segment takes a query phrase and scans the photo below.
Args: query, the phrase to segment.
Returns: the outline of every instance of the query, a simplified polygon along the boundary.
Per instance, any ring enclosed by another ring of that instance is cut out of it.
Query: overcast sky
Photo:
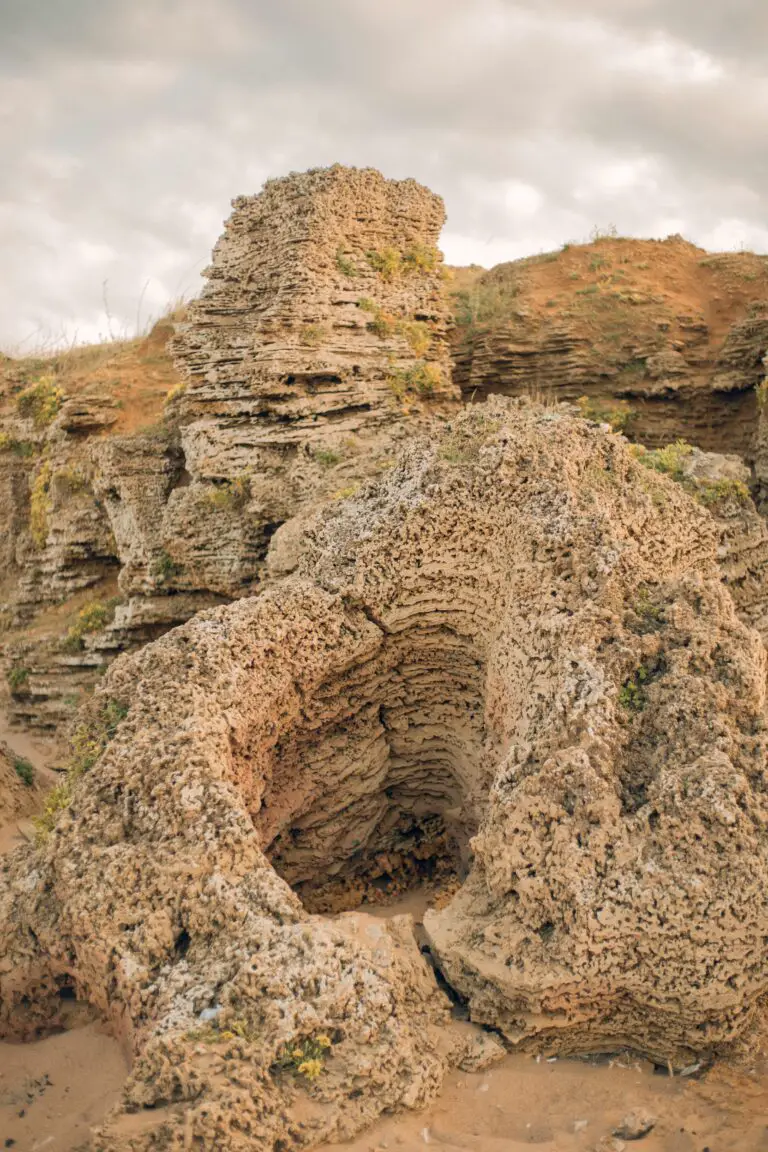
[[[378,167],[389,177],[416,177],[444,196],[449,216],[442,243],[448,262],[490,264],[558,246],[613,224],[624,234],[662,236],[678,231],[708,248],[768,250],[768,0],[0,0],[0,348],[20,353],[63,338],[93,339],[108,333],[102,286],[105,280],[112,330],[132,332],[179,294],[193,294],[234,194],[257,192],[266,177],[333,162]]]

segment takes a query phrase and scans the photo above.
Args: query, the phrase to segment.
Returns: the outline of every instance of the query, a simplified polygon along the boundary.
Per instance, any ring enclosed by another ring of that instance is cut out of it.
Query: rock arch
[[[509,1042],[571,1052],[628,1045],[675,1064],[717,1051],[746,1029],[765,986],[765,651],[757,635],[740,622],[716,567],[716,529],[710,516],[667,479],[644,469],[621,439],[558,410],[496,400],[456,417],[439,442],[412,445],[384,480],[321,515],[309,531],[302,570],[259,597],[205,613],[111,668],[91,712],[116,699],[130,709],[43,847],[15,856],[0,879],[0,1023],[9,1032],[25,995],[44,1024],[58,975],[111,1017],[131,1041],[135,1061],[123,1104],[99,1136],[99,1148],[184,1147],[194,1137],[221,1148],[273,1148],[351,1133],[386,1108],[421,1104],[435,1092],[452,1057],[445,1002],[400,920],[385,929],[358,912],[335,920],[308,914],[276,868],[299,888],[321,872],[338,877],[373,852],[392,849],[400,817],[441,819],[467,854],[468,876],[450,905],[425,920],[437,957],[477,1021],[498,1027]],[[324,1074],[310,1085],[282,1068],[283,1053],[319,1034],[333,1044]],[[124,1110],[146,1110],[132,1128]]]

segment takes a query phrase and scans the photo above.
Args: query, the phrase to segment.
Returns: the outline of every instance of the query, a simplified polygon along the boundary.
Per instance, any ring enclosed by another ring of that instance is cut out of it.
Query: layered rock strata
[[[451,382],[447,340],[448,315],[437,244],[444,217],[443,201],[413,180],[388,181],[376,171],[334,167],[270,181],[258,196],[239,198],[216,249],[201,298],[192,305],[172,345],[183,380],[169,400],[163,425],[130,434],[111,434],[119,410],[110,398],[65,396],[48,381],[27,403],[27,415],[8,414],[0,454],[0,488],[6,495],[3,573],[13,585],[6,616],[12,627],[23,629],[36,612],[84,592],[96,599],[121,602],[109,626],[84,635],[80,651],[63,653],[54,627],[34,639],[13,637],[5,662],[27,673],[11,704],[15,719],[49,728],[67,721],[71,704],[118,651],[137,647],[200,609],[254,592],[265,580],[271,539],[282,525],[310,512],[318,503],[348,495],[362,479],[390,465],[395,446],[413,424],[451,406],[460,395]],[[283,572],[297,557],[282,545],[275,567]]]
[[[592,406],[624,411],[629,436],[653,447],[682,438],[705,450],[741,454],[751,465],[758,451],[756,440],[760,386],[765,376],[763,359],[768,349],[768,260],[750,253],[713,256],[673,235],[662,242],[603,237],[588,245],[565,245],[564,250],[501,265],[472,279],[465,289],[455,292],[457,323],[453,336],[454,376],[465,397],[479,399],[492,392],[507,395],[539,394],[570,401],[586,396]]]
[[[95,1139],[97,1149],[300,1147],[352,1132],[384,1108],[422,1104],[436,1091],[450,1058],[440,995],[399,922],[382,931],[357,912],[333,922],[306,911],[328,890],[435,853],[451,855],[462,885],[451,903],[424,919],[438,963],[477,1021],[498,1028],[509,1043],[567,1052],[630,1047],[677,1066],[709,1056],[744,1032],[766,987],[765,650],[757,634],[741,622],[717,566],[718,527],[678,485],[642,465],[621,438],[560,411],[493,400],[456,418],[442,439],[409,446],[397,467],[357,497],[331,508],[309,529],[299,571],[259,596],[206,612],[111,668],[81,720],[103,753],[79,781],[47,842],[14,855],[0,876],[0,1018],[4,1035],[38,1035],[56,1021],[62,988],[94,1003],[129,1040],[135,1060],[123,1103]]]

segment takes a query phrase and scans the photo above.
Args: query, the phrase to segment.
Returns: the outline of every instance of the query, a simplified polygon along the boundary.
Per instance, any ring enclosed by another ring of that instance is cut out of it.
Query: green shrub
[[[73,493],[82,490],[87,487],[88,483],[87,477],[77,469],[70,466],[66,466],[58,469],[52,474],[52,479],[65,486]]]
[[[391,281],[404,274],[415,273],[428,273],[436,270],[441,260],[440,253],[435,247],[417,243],[400,252],[391,246],[378,251],[370,251],[365,254],[369,264],[385,281]]]
[[[403,260],[401,254],[394,247],[387,247],[379,251],[370,250],[366,254],[366,258],[371,268],[385,281],[391,281],[400,276],[403,270]]]
[[[376,308],[372,320],[368,322],[367,329],[382,339],[395,333],[398,328],[398,322],[396,318]]]
[[[35,427],[42,428],[51,423],[60,409],[64,396],[63,391],[57,387],[52,377],[44,376],[35,383],[20,392],[16,399],[16,406],[20,415],[32,419]]]
[[[355,495],[360,490],[360,482],[356,482],[356,483],[340,489],[331,494],[331,499],[337,501],[347,499]]]
[[[414,321],[403,320],[398,323],[397,327],[398,331],[406,340],[415,356],[420,358],[425,356],[429,349],[432,342],[432,333],[427,323],[422,321]]]
[[[751,494],[746,484],[739,480],[728,478],[723,478],[716,481],[694,481],[695,489],[694,494],[703,505],[710,507],[728,501],[732,501],[742,505],[748,503],[751,498]]]
[[[420,361],[408,369],[392,369],[388,378],[388,385],[398,399],[402,399],[406,393],[415,393],[424,398],[431,397],[435,391],[442,383],[442,376],[440,370],[436,365]]]
[[[632,409],[625,405],[610,406],[602,404],[598,401],[583,395],[577,402],[580,414],[585,419],[598,423],[608,424],[613,431],[626,432],[635,414]]]
[[[326,330],[322,325],[316,324],[310,324],[302,327],[299,332],[299,342],[306,347],[315,348],[321,345],[327,336]]]
[[[27,441],[21,441],[5,433],[0,433],[0,451],[9,451],[18,456],[24,458],[28,458],[32,456],[36,453],[37,449],[35,445]]]
[[[118,596],[107,601],[89,601],[80,611],[76,621],[68,630],[62,642],[61,647],[65,652],[74,653],[81,651],[84,647],[84,635],[101,631],[114,617],[114,611],[120,600]]]
[[[402,265],[405,272],[431,272],[435,270],[440,262],[440,253],[435,247],[422,244],[415,244],[405,250],[402,256]]]
[[[643,452],[637,457],[644,466],[668,475],[679,482],[686,479],[684,464],[693,451],[693,446],[681,439],[662,448]]]
[[[14,663],[9,670],[6,677],[10,692],[14,696],[19,695],[29,680],[30,673],[30,669]]]
[[[326,1059],[330,1053],[332,1046],[332,1041],[328,1036],[322,1034],[312,1038],[301,1040],[284,1046],[272,1067],[273,1071],[289,1071],[302,1076],[310,1081],[317,1079],[323,1072]]]
[[[663,609],[652,602],[648,588],[642,588],[638,593],[638,595],[633,606],[635,613],[643,619],[657,623],[662,623],[665,619]]]
[[[328,468],[337,465],[342,459],[341,454],[331,449],[325,449],[319,448],[312,451],[313,458],[324,468]]]
[[[345,277],[355,278],[358,274],[356,268],[347,257],[343,245],[339,245],[336,252],[336,264],[337,268]]]
[[[222,509],[235,509],[240,508],[248,502],[251,493],[250,476],[245,474],[226,481],[211,488],[206,493],[206,500],[212,507]]]
[[[181,381],[170,388],[165,397],[164,404],[169,405],[186,393],[186,381]]]
[[[397,334],[403,336],[415,355],[421,358],[428,352],[432,339],[432,333],[429,326],[426,322],[399,318],[385,312],[372,300],[368,298],[362,298],[358,303],[358,308],[372,315],[372,319],[367,323],[367,329],[382,339]]]
[[[13,764],[16,774],[23,783],[28,787],[32,787],[34,784],[35,775],[33,766],[29,761],[24,758],[19,757],[14,759]]]
[[[727,478],[711,481],[687,475],[684,463],[694,450],[692,446],[683,440],[679,440],[674,443],[657,450],[644,450],[638,446],[634,446],[636,458],[647,468],[667,475],[678,483],[698,502],[709,508],[728,501],[743,505],[749,502],[751,498],[750,490],[744,482],[736,479]]]
[[[649,672],[645,665],[640,664],[636,669],[634,674],[624,683],[619,694],[619,703],[626,709],[632,712],[641,712],[646,706],[647,698],[644,685],[648,679]]]
[[[182,573],[183,567],[174,561],[167,551],[163,550],[158,556],[153,566],[153,574],[158,583],[162,584],[171,580]]]

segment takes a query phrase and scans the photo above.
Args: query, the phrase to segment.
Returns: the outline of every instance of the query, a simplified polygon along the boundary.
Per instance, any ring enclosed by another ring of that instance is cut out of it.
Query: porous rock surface
[[[442,200],[414,180],[388,181],[378,171],[337,166],[270,181],[259,195],[236,199],[198,300],[192,304],[172,344],[181,380],[170,396],[161,425],[115,435],[116,401],[108,396],[63,394],[56,416],[44,427],[19,413],[16,402],[19,385],[11,371],[0,380],[0,490],[3,494],[0,575],[11,586],[5,613],[14,629],[24,629],[32,616],[79,593],[121,602],[109,626],[85,637],[81,652],[61,653],[61,635],[14,636],[5,659],[30,673],[10,703],[14,720],[51,729],[70,720],[70,704],[91,684],[117,652],[134,649],[201,609],[253,593],[271,572],[295,565],[296,553],[283,547],[275,565],[267,565],[271,540],[281,526],[350,490],[389,463],[396,446],[415,424],[459,402],[451,377],[447,342],[448,306],[442,287],[441,255],[436,247],[445,214]],[[154,334],[145,342],[149,359],[156,355]]]
[[[423,1104],[436,1092],[449,1062],[472,1058],[455,1050],[443,1025],[446,1002],[411,941],[409,920],[372,923],[361,911],[332,920],[305,911],[324,890],[427,851],[452,854],[463,883],[449,905],[424,917],[433,952],[475,1020],[498,1028],[508,1042],[566,1052],[630,1047],[679,1065],[719,1050],[746,1028],[766,984],[765,651],[757,633],[741,622],[717,566],[718,526],[678,485],[638,463],[621,438],[560,411],[496,400],[458,416],[442,440],[412,445],[386,478],[324,514],[310,530],[299,571],[254,599],[207,611],[111,668],[84,718],[93,725],[112,700],[129,709],[44,845],[15,853],[0,877],[0,1023],[4,1035],[34,1035],[56,1019],[62,985],[94,1003],[129,1040],[135,1058],[123,1102],[95,1138],[95,1148],[286,1148],[352,1132],[386,1108]],[[280,1066],[283,1055],[319,1034],[332,1040],[324,1070],[314,1082]]]

